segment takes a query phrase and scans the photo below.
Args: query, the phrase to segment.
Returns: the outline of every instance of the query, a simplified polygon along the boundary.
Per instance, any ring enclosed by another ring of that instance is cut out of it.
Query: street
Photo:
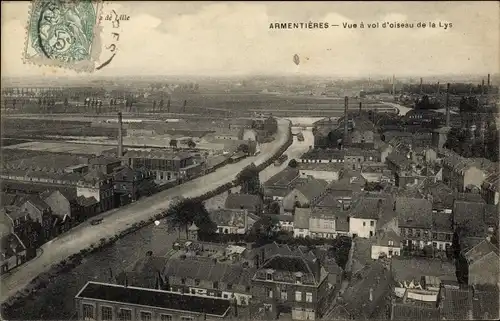
[[[11,274],[6,275],[2,278],[0,302],[4,301],[27,285],[38,275],[49,270],[51,266],[93,244],[98,244],[100,239],[112,237],[135,223],[148,220],[156,214],[168,208],[173,197],[180,196],[187,198],[196,197],[227,183],[231,182],[242,169],[253,162],[257,165],[261,164],[274,154],[286,142],[289,129],[289,120],[278,119],[278,131],[275,141],[261,146],[261,153],[257,156],[249,157],[237,163],[227,165],[214,172],[140,200],[130,205],[103,213],[94,218],[104,218],[100,225],[90,225],[87,221],[52,240],[42,246],[43,254],[25,264],[18,270]]]

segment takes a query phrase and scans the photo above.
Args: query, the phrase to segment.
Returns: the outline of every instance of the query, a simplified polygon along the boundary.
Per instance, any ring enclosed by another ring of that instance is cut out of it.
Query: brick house
[[[432,242],[432,204],[429,200],[425,199],[398,197],[396,199],[394,209],[398,218],[398,225],[400,230],[400,234],[403,242],[402,247],[410,250],[415,249],[421,249],[426,245],[430,245]]]
[[[469,285],[492,284],[490,285],[498,286],[500,280],[499,277],[498,267],[499,257],[499,249],[487,240],[484,240],[463,254],[468,264],[468,281]]]

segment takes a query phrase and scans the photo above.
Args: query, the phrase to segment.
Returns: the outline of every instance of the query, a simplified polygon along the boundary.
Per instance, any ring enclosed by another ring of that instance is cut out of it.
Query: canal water
[[[114,244],[90,255],[83,260],[81,264],[69,272],[59,274],[53,283],[49,283],[46,288],[40,290],[20,306],[15,309],[11,309],[7,311],[2,311],[3,318],[9,320],[33,320],[38,319],[53,320],[57,319],[68,320],[75,316],[74,297],[87,281],[109,282],[111,272],[115,275],[128,267],[138,259],[146,255],[147,251],[151,250],[156,255],[164,255],[172,248],[172,244],[178,236],[177,232],[168,232],[166,222],[162,221],[159,226],[151,225],[143,228],[120,239]]]

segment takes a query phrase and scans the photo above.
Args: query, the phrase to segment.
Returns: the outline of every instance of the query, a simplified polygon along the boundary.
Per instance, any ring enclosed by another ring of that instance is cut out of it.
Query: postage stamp
[[[95,68],[95,62],[101,52],[99,19],[102,2],[93,0],[33,0],[28,21],[24,57],[24,62],[39,65],[67,68],[83,72],[92,72]]]

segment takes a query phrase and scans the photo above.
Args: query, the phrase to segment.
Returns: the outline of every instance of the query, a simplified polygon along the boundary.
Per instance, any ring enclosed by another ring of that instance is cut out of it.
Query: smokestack
[[[344,143],[347,138],[348,134],[348,96],[345,96],[345,103],[344,120]]]
[[[447,83],[446,96],[445,106],[446,110],[446,127],[450,127],[450,114],[449,99],[450,83]]]
[[[485,82],[484,79],[482,79],[481,92],[482,96],[484,93]]]
[[[123,155],[123,137],[122,120],[122,113],[120,112],[118,112],[118,156],[120,159]]]
[[[395,76],[393,73],[392,82],[392,95],[395,95]]]
[[[361,116],[362,108],[362,102],[359,102],[359,113]]]
[[[490,74],[488,74],[487,77],[487,86],[489,90],[490,87]]]
[[[440,83],[438,80],[437,85],[437,95],[441,94],[440,93]]]
[[[423,92],[423,78],[420,78],[420,94],[424,93]]]

